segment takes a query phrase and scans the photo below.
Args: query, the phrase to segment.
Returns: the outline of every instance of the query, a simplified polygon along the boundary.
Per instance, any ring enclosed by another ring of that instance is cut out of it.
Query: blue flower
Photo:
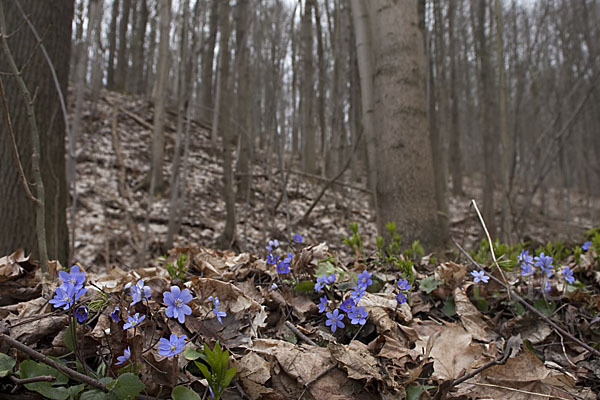
[[[114,310],[110,313],[110,315],[114,322],[116,323],[120,320],[119,319],[120,310],[118,306],[115,306]]]
[[[521,271],[522,276],[529,276],[534,274],[534,269],[532,264],[530,263],[521,263],[520,268],[521,266],[522,271],[522,273]]]
[[[486,276],[484,271],[471,271],[471,275],[474,277],[474,281],[475,283],[482,282],[487,283],[489,280],[489,276]]]
[[[58,272],[60,280],[65,284],[69,283],[73,284],[76,289],[82,289],[85,279],[85,272],[80,272],[78,265],[73,265],[70,270],[68,274],[64,269]]]
[[[588,251],[591,247],[592,249],[592,243],[590,241],[586,241],[586,243],[585,241],[581,247],[584,251]]]
[[[274,255],[271,253],[270,253],[266,256],[266,260],[267,264],[274,265],[275,265],[278,263],[279,259],[279,255]]]
[[[83,323],[87,318],[89,314],[88,311],[87,307],[83,306],[81,306],[77,308],[75,312],[75,315],[79,323]]]
[[[293,242],[298,243],[302,243],[303,239],[302,235],[298,234],[294,234],[293,238]]]
[[[163,294],[163,300],[167,307],[165,311],[166,316],[170,318],[177,318],[180,323],[185,323],[185,315],[191,315],[192,311],[190,307],[186,304],[193,299],[188,288],[182,291],[178,286],[172,286],[170,292],[166,290]]]
[[[344,317],[344,313],[339,313],[339,311],[340,310],[336,309],[332,312],[327,312],[326,315],[328,319],[326,320],[325,325],[327,326],[331,326],[332,333],[333,332],[335,332],[337,328],[343,328],[346,326],[345,325],[342,321]]]
[[[366,293],[366,286],[357,286],[352,289],[351,296],[357,303]]]
[[[284,263],[291,264],[292,260],[293,262],[294,254],[292,253],[287,253],[287,255],[283,260]]]
[[[64,283],[56,289],[56,293],[54,298],[49,301],[55,308],[64,307],[64,311],[65,310],[69,309],[73,304],[76,301],[88,290],[84,288],[79,288],[75,287],[72,283]]]
[[[326,309],[328,304],[328,300],[326,296],[324,296],[320,298],[320,302],[318,306],[319,310],[319,313],[321,313],[325,312]]]
[[[541,270],[547,274],[547,277],[551,277],[553,273],[553,269],[554,267],[552,264],[554,259],[550,256],[546,256],[543,252],[538,256],[534,257],[535,262],[535,266],[539,267]]]
[[[182,351],[185,344],[186,335],[183,335],[180,337],[172,333],[169,340],[165,339],[166,338],[161,338],[158,345],[158,354],[168,356],[169,358],[178,354]]]
[[[403,279],[399,279],[398,284],[399,289],[405,291],[406,291],[410,290],[411,286],[411,285],[408,281],[408,280]]]
[[[323,277],[323,282],[328,285],[330,285],[334,283],[336,279],[336,277],[334,273],[332,273],[332,274],[324,276]]]
[[[517,260],[519,264],[524,263],[533,264],[533,257],[529,255],[529,251],[522,250]]]
[[[344,300],[340,306],[340,309],[345,312],[348,313],[351,311],[354,306],[356,306],[356,302],[354,298],[353,297],[350,297],[345,300],[345,302]]]
[[[571,270],[569,266],[565,266],[562,271],[563,275],[565,279],[569,284],[573,284],[575,279],[573,275],[573,271]]]
[[[319,277],[318,276],[317,281],[314,286],[315,293],[316,292],[318,292],[322,290],[325,284],[323,280],[323,277]]]
[[[270,290],[277,290],[278,288],[277,284],[275,282],[270,286]]]
[[[221,318],[226,316],[226,313],[218,310],[220,303],[219,298],[217,297],[210,296],[209,295],[208,300],[213,302],[214,307],[212,311],[213,313],[216,317],[218,321],[222,324],[222,322]]]
[[[352,309],[348,314],[348,316],[351,320],[351,324],[357,325],[355,324],[365,325],[367,316],[368,316],[368,313],[363,306],[357,307],[356,306],[352,308]]]
[[[124,351],[124,355],[122,356],[118,356],[117,358],[118,362],[114,364],[116,365],[121,365],[128,361],[130,358],[130,354],[131,356],[129,345]]]
[[[407,302],[407,298],[405,294],[403,293],[398,293],[398,295],[396,297],[396,301],[400,304]]]
[[[277,239],[273,239],[275,240],[269,240],[269,242],[268,246],[265,247],[267,251],[271,252],[279,246],[279,243]]]
[[[552,289],[552,285],[551,287],[550,281],[546,281],[544,288],[545,293],[549,294]]]
[[[142,298],[149,299],[151,296],[151,290],[149,286],[145,286],[143,280],[139,280],[133,287],[130,283],[125,286],[125,288],[130,288],[130,293],[132,297],[132,301],[130,305],[131,307],[142,300]]]
[[[139,316],[139,313],[135,313],[133,316],[129,316],[126,323],[124,324],[123,329],[126,330],[132,327],[136,327],[138,325],[145,319],[145,315]]]
[[[372,274],[372,273],[367,272],[367,270],[362,271],[364,272],[358,274],[357,285],[366,287],[372,284],[373,283],[371,278]]]
[[[290,268],[289,264],[284,262],[285,261],[282,261],[278,263],[276,269],[277,273],[283,274],[284,273],[288,273],[290,272]]]

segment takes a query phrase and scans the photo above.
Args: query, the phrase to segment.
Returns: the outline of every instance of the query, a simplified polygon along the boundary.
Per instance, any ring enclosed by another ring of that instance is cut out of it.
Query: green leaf
[[[406,388],[406,400],[419,400],[422,393],[423,393],[424,389],[421,385],[414,384],[407,387]]]
[[[419,289],[429,294],[434,290],[435,290],[438,284],[434,276],[428,276],[420,281]]]
[[[212,376],[207,366],[202,363],[198,362],[199,361],[194,361],[195,364],[200,370],[209,383],[212,382]]]
[[[120,400],[128,399],[129,398],[133,398],[141,392],[145,387],[145,386],[139,378],[139,377],[131,373],[126,373],[121,375],[114,381],[111,390],[117,395]]]
[[[184,386],[176,386],[173,390],[171,396],[173,400],[201,400],[201,397],[195,392],[188,388]]]
[[[199,358],[204,359],[206,359],[206,356],[201,352],[195,349],[190,348],[186,348],[183,354],[185,359],[188,360],[195,360]]]
[[[305,280],[298,283],[294,286],[294,290],[298,292],[306,293],[310,293],[315,290],[314,289],[314,282],[309,280]]]
[[[107,399],[107,395],[103,392],[99,390],[95,389],[93,389],[82,393],[79,399],[80,400],[103,400]]]
[[[29,390],[34,391],[52,400],[66,400],[69,396],[69,391],[64,387],[54,387],[57,385],[66,384],[68,381],[68,377],[57,370],[47,365],[41,363],[37,363],[31,360],[24,360],[19,367],[19,375],[22,379],[40,376],[47,376],[49,375],[57,377],[54,382],[37,382],[25,384],[25,387]]]
[[[222,380],[221,381],[221,387],[224,389],[228,387],[236,373],[237,369],[236,367],[232,367],[226,371]]]
[[[534,307],[543,314],[548,317],[552,316],[556,308],[556,304],[553,302],[547,302],[542,298],[540,299],[539,299],[534,303]]]
[[[16,363],[16,361],[12,358],[6,354],[2,353],[0,353],[0,378],[2,378],[6,376],[11,373]]]
[[[454,317],[456,314],[456,307],[454,298],[450,296],[445,301],[442,310],[446,316],[450,317]]]
[[[78,384],[80,385],[70,386],[68,387],[69,397],[69,399],[76,399],[78,394],[84,390],[85,386],[84,384]]]
[[[71,325],[69,325],[66,330],[64,342],[68,349],[72,352],[74,351],[74,342],[72,336],[72,332]]]

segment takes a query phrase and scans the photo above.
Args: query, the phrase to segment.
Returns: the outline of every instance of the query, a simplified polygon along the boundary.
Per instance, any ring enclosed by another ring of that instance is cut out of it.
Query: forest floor
[[[146,101],[104,90],[93,111],[91,101],[84,102],[84,132],[78,140],[76,219],[69,229],[76,234],[73,260],[86,271],[88,293],[81,299],[90,309],[90,318],[78,327],[80,357],[94,370],[104,363],[108,378],[126,372],[113,363],[127,346],[140,369],[145,394],[167,399],[174,382],[205,394],[207,383],[191,361],[192,349],[217,340],[232,353],[231,362],[238,371],[223,399],[317,399],[434,398],[595,399],[600,387],[600,320],[599,316],[600,246],[581,252],[585,231],[599,224],[600,201],[572,192],[567,203],[563,190],[548,190],[544,214],[538,197],[526,224],[518,227],[531,252],[552,240],[557,273],[549,280],[539,276],[523,279],[519,267],[502,270],[492,267],[492,260],[479,244],[484,235],[469,199],[482,197],[472,179],[464,179],[467,196],[449,198],[451,235],[483,265],[492,281],[475,283],[470,271],[478,269],[455,249],[432,256],[398,252],[395,259],[381,260],[376,253],[374,220],[366,192],[339,185],[327,191],[305,223],[294,228],[293,234],[302,234],[304,243],[291,243],[286,224],[286,208],[275,156],[256,156],[250,200],[237,199],[238,231],[234,251],[214,250],[225,220],[219,151],[212,152],[209,129],[192,123],[187,206],[174,249],[164,249],[169,212],[169,192],[154,197],[151,210],[147,211],[148,190],[143,184],[149,170],[152,114]],[[0,331],[47,356],[65,357],[70,353],[69,313],[54,309],[41,294],[39,270],[20,253],[0,259]],[[369,313],[363,324],[352,325],[347,314],[344,327],[332,332],[318,306],[322,292],[313,291],[315,277],[335,274],[336,282],[325,287],[330,312],[348,298],[362,270],[370,271],[372,281],[358,303]],[[290,220],[301,218],[325,182],[304,176],[292,167],[287,173]],[[184,281],[194,297],[189,304],[193,312],[182,324],[165,316],[161,302],[170,285]],[[172,333],[189,338],[185,357],[174,358],[184,372],[171,375],[171,359],[157,353],[156,342]],[[291,274],[279,274],[265,260],[270,239],[280,240],[280,257],[292,250]],[[141,280],[151,287],[151,300],[129,306],[130,296],[124,285]],[[169,112],[167,120],[165,176],[168,180],[175,139],[176,114]],[[23,386],[8,379],[12,371],[0,356],[0,391],[25,393]],[[57,392],[68,382],[61,377],[53,383],[26,384],[25,388],[46,395]],[[352,250],[343,240],[352,236],[348,223],[357,222],[364,248]],[[147,217],[151,264],[138,268]],[[148,316],[139,329],[123,331],[123,322],[135,312]],[[558,268],[568,264],[575,274],[576,282],[568,286]],[[225,315],[219,324],[208,296],[218,297]],[[176,266],[178,257],[183,264],[180,277],[173,279],[165,266]],[[0,341],[0,351],[22,360],[6,341]],[[398,289],[401,279],[410,279],[411,290]],[[116,305],[121,309],[116,324],[109,315]],[[517,248],[505,250],[505,257],[515,260]],[[409,302],[397,303],[398,294],[407,294]],[[29,374],[20,362],[21,379]],[[541,290],[550,281],[550,291]]]

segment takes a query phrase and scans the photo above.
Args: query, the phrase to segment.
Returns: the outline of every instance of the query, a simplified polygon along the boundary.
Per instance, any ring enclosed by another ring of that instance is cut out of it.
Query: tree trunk
[[[115,89],[122,92],[125,88],[125,84],[127,79],[127,74],[129,67],[129,59],[127,51],[128,40],[127,36],[129,24],[129,18],[131,6],[131,0],[123,0],[122,5],[122,13],[119,25],[119,43],[117,55],[117,69],[115,75]]]
[[[144,67],[145,61],[144,56],[146,29],[148,23],[149,13],[147,5],[147,0],[141,0],[139,3],[139,10],[135,28],[134,29],[134,38],[131,45],[132,49],[132,67],[133,75],[130,80],[130,91],[135,94],[141,94],[144,90]]]
[[[356,54],[358,67],[360,78],[360,83],[362,114],[362,123],[365,139],[366,137],[367,168],[368,186],[372,193],[373,204],[373,208],[377,210],[377,198],[376,194],[377,180],[377,172],[376,161],[378,156],[376,147],[377,137],[375,129],[374,112],[375,103],[374,94],[373,72],[375,60],[369,23],[369,16],[366,9],[367,5],[363,0],[352,0],[351,5],[356,44]]]
[[[314,122],[314,76],[313,53],[312,11],[314,0],[305,0],[304,9],[304,13],[302,17],[302,52],[303,78],[301,82],[301,102],[302,124],[302,152],[303,170],[308,173],[317,173],[316,154],[316,136]]]
[[[68,265],[68,234],[66,222],[67,194],[65,167],[65,127],[60,108],[57,92],[48,63],[43,55],[38,43],[13,1],[2,1],[7,27],[7,32],[11,33],[8,43],[18,68],[28,64],[21,75],[31,94],[35,93],[35,109],[38,132],[43,145],[40,156],[40,169],[45,188],[45,221],[48,256],[50,260],[59,260],[62,265]],[[0,220],[6,229],[0,229],[0,254],[9,254],[21,247],[35,259],[40,257],[38,250],[35,207],[26,195],[18,173],[7,128],[4,112],[0,112],[0,185]],[[74,1],[56,0],[46,4],[42,7],[34,2],[20,2],[27,16],[43,38],[42,42],[53,64],[63,93],[67,93]],[[0,75],[6,94],[8,108],[18,151],[26,178],[32,183],[32,143],[25,102],[14,76]],[[10,71],[5,54],[0,57],[0,71]],[[4,107],[0,98],[0,110]]]
[[[158,192],[162,190],[164,185],[163,171],[164,157],[164,133],[165,109],[168,92],[169,64],[169,37],[171,6],[171,0],[160,0],[160,37],[158,61],[156,89],[154,99],[154,123],[152,141],[152,175],[151,187],[153,187],[153,192]]]
[[[326,80],[325,59],[320,14],[317,0],[313,4],[315,15],[315,22],[317,42],[318,74],[318,115],[320,131],[320,138],[321,140],[319,152],[321,161],[319,166],[324,177],[326,175],[326,168],[325,161],[327,157],[327,150],[326,146],[327,142],[327,129],[325,116],[326,106],[325,98]]]
[[[387,237],[386,223],[395,222],[406,246],[418,239],[428,248],[437,248],[447,240],[448,232],[442,229],[437,211],[430,140],[427,127],[425,90],[426,76],[425,58],[422,34],[418,27],[418,6],[416,2],[397,2],[393,0],[372,0],[368,4],[374,48],[375,58],[375,69],[374,80],[376,133],[378,138],[376,167],[377,175],[376,197],[378,232]]]
[[[93,48],[93,52],[91,78],[91,91],[92,115],[95,116],[96,112],[97,101],[102,87],[103,73],[102,67],[103,63],[102,27],[103,7],[103,0],[96,0],[91,3],[92,6],[90,10],[90,19],[89,23],[92,28],[93,34],[92,42]]]
[[[456,10],[456,2],[451,0],[448,4],[448,34],[450,63],[449,72],[450,121],[449,162],[449,170],[452,181],[452,188],[454,195],[460,196],[464,195],[464,191],[462,181],[462,162],[460,150],[460,138],[458,112],[459,114],[456,75],[456,40],[454,34],[454,29]]]
[[[115,83],[115,71],[114,66],[116,47],[117,27],[119,12],[120,0],[113,0],[111,19],[108,36],[109,48],[107,66],[107,88],[112,89]]]
[[[219,17],[219,0],[212,0],[209,21],[209,31],[208,38],[205,43],[205,48],[202,56],[201,79],[201,88],[200,119],[207,122],[211,121],[214,106],[213,101],[213,69],[214,55],[216,43]]]
[[[501,148],[500,167],[502,186],[501,190],[502,196],[501,235],[503,242],[510,244],[513,242],[512,237],[513,230],[512,223],[512,216],[510,208],[510,168],[513,154],[508,126],[507,101],[507,91],[506,74],[504,60],[503,37],[503,12],[500,0],[495,0],[496,32],[497,59],[499,78],[499,103],[498,112]]]
[[[217,245],[222,249],[231,248],[235,240],[236,230],[235,201],[235,196],[233,184],[233,162],[232,158],[233,136],[231,128],[229,108],[228,104],[231,99],[229,83],[229,66],[230,62],[229,41],[231,28],[230,19],[230,7],[229,0],[221,0],[220,25],[221,35],[219,43],[219,82],[220,100],[217,106],[219,131],[222,139],[223,151],[223,180],[226,216],[226,222],[223,234],[219,237]]]

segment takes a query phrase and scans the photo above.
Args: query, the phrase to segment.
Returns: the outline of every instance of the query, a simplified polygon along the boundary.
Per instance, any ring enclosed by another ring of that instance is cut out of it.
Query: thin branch
[[[62,372],[75,380],[103,391],[104,392],[109,392],[108,388],[104,384],[97,380],[73,370],[62,364],[36,351],[16,340],[5,334],[0,334],[0,339],[9,344],[9,345],[26,354],[33,359],[34,359],[52,367]]]
[[[297,336],[303,341],[313,346],[317,346],[317,344],[305,335],[289,321],[285,321],[285,325]]]

